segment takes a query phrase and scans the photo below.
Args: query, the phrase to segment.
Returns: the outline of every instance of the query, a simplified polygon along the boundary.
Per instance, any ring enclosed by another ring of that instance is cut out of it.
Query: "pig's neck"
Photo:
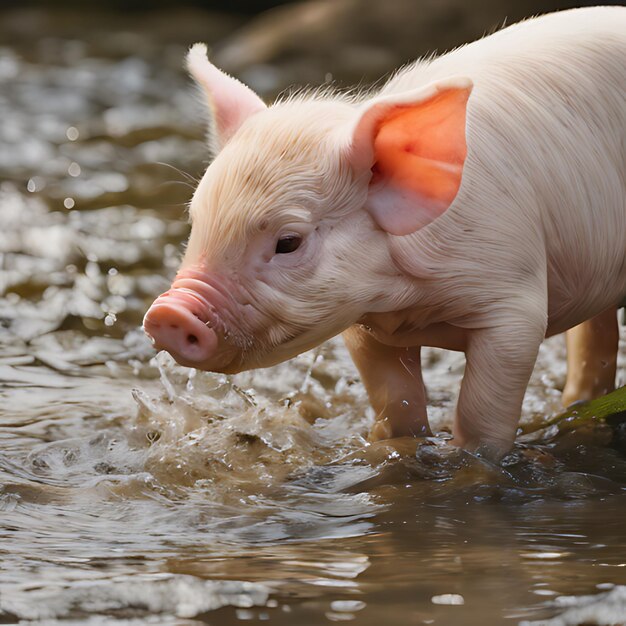
[[[384,344],[399,347],[427,346],[459,351],[465,351],[467,336],[467,330],[447,322],[440,321],[441,313],[437,308],[431,307],[407,308],[399,311],[366,314],[358,322],[379,341]]]

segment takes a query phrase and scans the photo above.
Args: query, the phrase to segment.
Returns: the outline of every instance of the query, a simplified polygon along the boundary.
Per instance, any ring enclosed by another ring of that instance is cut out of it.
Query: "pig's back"
[[[397,73],[382,87],[381,94],[401,93],[453,75],[471,76],[476,86],[491,83],[495,73],[499,77],[504,72],[510,80],[515,81],[516,70],[522,69],[526,65],[554,63],[561,65],[568,59],[574,64],[568,53],[585,56],[587,46],[604,48],[603,53],[607,58],[611,56],[614,46],[623,52],[626,44],[626,7],[613,6],[574,9],[553,13],[518,23],[431,60],[419,60]]]
[[[545,252],[549,299],[550,332],[559,332],[616,303],[626,291],[626,7],[596,7],[555,13],[517,24],[429,62],[421,61],[399,73],[382,90],[384,94],[407,91],[449,76],[469,76],[475,84],[468,104],[467,133],[468,152],[461,189],[449,212],[451,219],[459,213],[513,240],[511,258],[519,252],[513,248],[540,238]],[[521,258],[510,260],[511,264],[528,262]],[[457,242],[471,249],[471,242]]]

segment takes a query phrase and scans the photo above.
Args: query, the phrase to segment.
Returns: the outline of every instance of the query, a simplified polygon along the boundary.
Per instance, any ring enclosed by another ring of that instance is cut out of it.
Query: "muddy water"
[[[626,620],[626,458],[623,428],[591,424],[563,434],[553,427],[521,440],[502,465],[494,466],[448,446],[446,428],[464,363],[460,356],[431,350],[424,356],[436,437],[418,444],[408,439],[368,446],[364,438],[372,417],[356,374],[339,342],[333,342],[280,367],[229,378],[187,370],[154,353],[139,329],[142,312],[175,272],[181,241],[186,237],[185,204],[206,157],[198,106],[179,67],[186,43],[221,36],[237,24],[232,17],[185,12],[132,14],[122,20],[109,15],[49,15],[33,11],[0,14],[0,245],[2,256],[0,312],[0,623],[183,624],[258,621],[289,625],[350,621],[361,624],[615,623]],[[524,419],[536,421],[557,411],[564,374],[562,338],[545,344],[525,402]]]

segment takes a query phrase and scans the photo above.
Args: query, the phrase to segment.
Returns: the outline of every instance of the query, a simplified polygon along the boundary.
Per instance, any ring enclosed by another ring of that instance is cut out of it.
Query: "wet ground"
[[[0,322],[0,623],[127,624],[228,624],[254,620],[286,625],[352,621],[361,624],[612,624],[626,621],[626,437],[621,425],[589,424],[565,431],[552,426],[520,439],[513,453],[498,467],[446,445],[446,429],[463,367],[462,356],[431,350],[424,356],[436,437],[422,442],[402,440],[368,446],[364,438],[373,417],[355,372],[339,342],[332,342],[285,365],[232,378],[189,371],[154,353],[139,328],[144,308],[170,283],[187,230],[185,204],[206,160],[200,108],[180,67],[187,43],[218,38],[237,24],[235,18],[189,12],[113,15],[0,12]],[[536,423],[558,411],[565,370],[562,337],[545,343],[525,402],[524,421]]]

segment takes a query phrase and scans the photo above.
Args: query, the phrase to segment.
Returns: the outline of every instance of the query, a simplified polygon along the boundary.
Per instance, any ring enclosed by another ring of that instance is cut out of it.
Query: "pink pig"
[[[291,96],[268,107],[248,88],[211,65],[201,43],[191,48],[187,61],[190,72],[205,91],[213,121],[213,148],[218,152],[190,202],[191,234],[180,270],[170,290],[157,299],[146,314],[143,326],[157,348],[167,350],[183,365],[227,374],[282,362],[342,332],[378,416],[371,439],[429,434],[420,362],[421,345],[464,351],[468,359],[455,414],[454,443],[498,458],[512,445],[526,387],[543,338],[580,325],[572,339],[575,356],[590,353],[589,362],[576,362],[576,380],[568,384],[570,399],[610,389],[614,383],[617,331],[615,309],[626,294],[626,7],[601,7],[560,12],[522,22],[435,59],[419,61],[394,75],[379,91],[359,97],[321,91]],[[599,355],[592,337],[603,324],[608,330],[601,338]]]

